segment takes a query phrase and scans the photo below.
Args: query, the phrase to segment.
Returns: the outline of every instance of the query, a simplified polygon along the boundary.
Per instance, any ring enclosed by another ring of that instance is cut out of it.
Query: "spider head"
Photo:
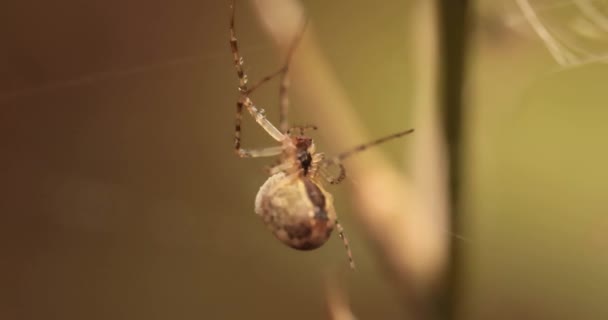
[[[306,151],[310,153],[314,153],[315,149],[315,146],[312,138],[306,136],[300,135],[292,137],[292,141],[298,151]]]
[[[308,171],[312,164],[312,155],[315,151],[315,146],[312,138],[300,135],[301,136],[296,136],[292,137],[292,141],[296,147],[296,155],[301,167],[304,171],[305,176],[308,172]]]

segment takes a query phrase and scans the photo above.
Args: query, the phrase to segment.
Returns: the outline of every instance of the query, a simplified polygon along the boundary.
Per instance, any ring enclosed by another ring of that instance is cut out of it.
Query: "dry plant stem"
[[[439,113],[441,122],[443,140],[446,147],[448,163],[448,174],[447,184],[449,192],[450,222],[450,230],[452,234],[462,234],[464,220],[462,202],[462,190],[464,174],[463,157],[463,134],[466,127],[464,113],[464,85],[466,78],[466,60],[468,32],[469,22],[468,24],[469,0],[441,0],[438,5],[439,47]],[[440,293],[440,318],[448,320],[457,318],[457,308],[462,290],[462,256],[461,243],[453,238],[450,243],[448,267],[444,283]]]
[[[403,289],[408,302],[408,309],[416,315],[416,319],[430,318],[424,296],[429,287],[435,284],[437,277],[441,270],[445,251],[443,243],[446,234],[444,225],[438,227],[424,202],[420,202],[411,185],[397,170],[389,164],[378,149],[371,149],[347,162],[349,173],[357,173],[353,187],[357,195],[357,217],[367,234],[379,251],[379,256]],[[341,151],[361,142],[370,140],[343,91],[322,54],[314,37],[314,28],[311,22],[295,54],[290,75],[293,84],[291,93],[299,96],[307,111],[315,115],[315,119],[321,132],[334,150]],[[278,45],[279,52],[284,55],[289,42],[295,33],[304,14],[299,2],[294,0],[253,0],[254,6],[265,28]],[[417,133],[406,139],[417,139]]]
[[[436,1],[419,1],[408,17],[411,25],[411,34],[410,38],[413,42],[410,46],[415,51],[415,77],[416,81],[414,105],[417,133],[413,148],[413,176],[419,202],[426,208],[425,215],[420,219],[426,219],[427,230],[422,232],[429,238],[423,240],[428,246],[432,246],[436,252],[435,275],[434,281],[429,283],[424,294],[430,304],[437,300],[438,288],[442,287],[440,276],[445,272],[447,257],[447,244],[452,238],[449,228],[449,204],[447,184],[447,166],[445,144],[443,140],[439,111],[438,90],[437,86],[439,67],[439,45],[436,9]]]

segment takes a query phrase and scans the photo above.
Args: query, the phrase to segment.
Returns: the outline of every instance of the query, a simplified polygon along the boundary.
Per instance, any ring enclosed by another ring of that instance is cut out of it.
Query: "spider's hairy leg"
[[[254,91],[267,82],[273,79],[277,76],[280,75],[285,72],[285,67],[281,67],[280,69],[264,77],[251,86],[246,93],[251,95]]]
[[[316,165],[320,167],[320,172],[327,182],[331,184],[338,184],[342,182],[346,177],[346,172],[345,168],[342,164],[343,160],[355,154],[374,146],[403,136],[412,133],[415,129],[410,129],[390,135],[377,139],[368,143],[357,146],[332,158],[323,159]],[[332,165],[337,165],[339,168],[339,172],[337,176],[333,176],[327,172],[326,168]]]
[[[230,46],[232,53],[233,57],[233,61],[239,80],[239,91],[243,93],[247,91],[247,76],[243,69],[244,60],[240,54],[238,48],[238,41],[236,37],[235,26],[235,0],[230,0],[229,2],[231,10],[230,25]]]
[[[344,230],[340,223],[336,219],[335,223],[339,236],[342,240],[347,253],[347,255],[351,269],[355,270],[355,265],[351,249],[347,238],[345,235]]]
[[[334,165],[337,165],[339,168],[339,172],[337,176],[333,176],[325,170],[321,171],[323,176],[327,182],[334,185],[339,184],[346,178],[346,172],[345,167],[340,163],[338,163]]]
[[[309,170],[310,175],[315,178],[318,173],[327,183],[333,184],[338,184],[342,182],[346,177],[346,172],[344,166],[340,163],[335,164],[326,162],[325,155],[324,153],[314,153],[311,167]],[[340,171],[337,176],[334,176],[326,170],[329,165],[337,165]]]
[[[230,24],[230,44],[233,57],[233,61],[239,80],[239,91],[245,98],[263,84],[277,76],[281,75],[281,82],[279,91],[280,109],[280,125],[281,133],[286,133],[288,129],[287,116],[287,111],[289,103],[287,93],[289,84],[287,75],[293,54],[299,42],[302,37],[309,19],[305,19],[301,30],[295,37],[288,50],[285,65],[277,71],[261,79],[250,88],[247,87],[248,78],[243,68],[244,60],[240,54],[238,48],[238,41],[236,37],[235,24],[235,0],[230,0],[231,13]],[[255,109],[250,108],[247,105],[249,112],[253,114]],[[257,117],[255,114],[254,116],[257,122]],[[249,104],[253,107],[253,103]]]
[[[262,110],[258,110],[253,104],[249,98],[239,99],[236,104],[235,127],[234,147],[237,154],[241,157],[272,156],[280,154],[282,151],[282,147],[268,148],[263,152],[257,152],[254,150],[246,150],[241,147],[242,117],[243,106],[245,106],[249,112],[254,118],[258,124],[264,128],[267,133],[277,141],[281,141],[286,138],[265,116]]]
[[[250,94],[267,82],[273,79],[277,76],[281,76],[280,89],[279,87],[280,117],[280,124],[281,132],[286,133],[288,130],[287,116],[289,103],[287,94],[289,85],[289,81],[287,76],[293,55],[305,31],[309,19],[305,19],[301,29],[295,37],[289,47],[284,65],[278,70],[264,77],[248,89],[246,90],[245,94]]]
[[[281,74],[281,80],[279,90],[279,105],[280,109],[279,120],[279,127],[282,133],[287,133],[289,128],[287,116],[288,114],[289,101],[288,96],[289,80],[288,75],[289,69],[293,55],[297,46],[302,38],[306,29],[308,23],[308,19],[304,17],[304,21],[301,29],[296,35],[293,40],[291,44],[289,45],[285,64],[283,68],[283,72]]]
[[[289,79],[287,73],[287,67],[285,72],[281,75],[281,81],[279,91],[279,106],[280,110],[279,119],[279,127],[282,133],[286,133],[289,128],[287,116],[288,112],[289,102],[288,93],[289,83]]]
[[[351,156],[365,150],[369,148],[383,143],[406,135],[413,133],[415,129],[409,129],[404,131],[403,131],[392,134],[372,141],[355,147],[347,151],[343,152],[332,158],[325,160],[324,163],[326,166],[332,164],[340,164],[342,161]]]
[[[236,151],[238,156],[242,158],[268,157],[275,156],[276,156],[282,153],[282,147],[280,146],[272,146],[274,147],[270,147],[255,149],[244,149],[240,148]]]
[[[290,127],[287,131],[288,136],[289,135],[293,134],[294,131],[297,130],[300,132],[300,135],[304,135],[305,131],[310,130],[317,130],[318,128],[316,125],[308,124],[304,125],[298,125]]]
[[[233,61],[239,80],[239,98],[236,105],[235,126],[235,150],[238,155],[242,157],[246,157],[253,152],[241,148],[241,134],[242,112],[244,106],[261,127],[274,139],[281,142],[285,137],[265,116],[263,110],[256,107],[248,96],[247,76],[243,68],[244,61],[238,50],[238,41],[236,37],[235,24],[235,0],[230,0],[231,15],[230,20],[230,46],[233,57]],[[262,152],[263,155],[269,154],[266,152]]]

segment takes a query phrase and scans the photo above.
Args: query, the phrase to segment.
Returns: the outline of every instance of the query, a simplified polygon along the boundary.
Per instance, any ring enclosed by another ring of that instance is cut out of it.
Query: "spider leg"
[[[325,169],[329,166],[335,164],[326,162],[325,155],[324,153],[315,153],[313,157],[311,168],[309,169],[309,173],[312,177],[316,177],[317,174],[320,174],[328,183],[333,184],[338,184],[342,182],[346,177],[346,172],[344,166],[340,163],[336,163],[340,170],[338,176],[333,176]]]
[[[346,171],[344,166],[340,163],[338,163],[339,169],[340,171],[338,175],[339,176],[333,177],[328,173],[326,171],[322,171],[323,176],[326,180],[329,183],[334,185],[339,184],[346,178]]]
[[[306,18],[300,32],[298,33],[289,47],[285,63],[280,69],[264,77],[248,89],[246,91],[247,94],[251,94],[259,87],[277,76],[281,75],[281,81],[279,90],[280,110],[280,124],[281,132],[286,133],[288,130],[287,116],[289,103],[287,94],[289,85],[288,75],[289,68],[294,52],[302,37],[307,25],[308,21]]]
[[[355,270],[355,265],[351,249],[350,248],[348,240],[346,236],[345,235],[344,230],[340,223],[336,219],[335,223],[339,236],[342,240],[347,253],[347,255],[351,269]]]
[[[288,121],[287,117],[289,104],[288,92],[289,84],[289,79],[287,75],[288,68],[286,72],[282,74],[280,86],[279,91],[279,106],[280,110],[279,121],[279,127],[282,132],[286,133],[288,130]]]
[[[287,133],[289,128],[287,116],[288,112],[289,103],[288,94],[289,82],[288,73],[292,58],[296,48],[300,41],[303,36],[305,30],[308,23],[308,19],[305,19],[301,29],[299,33],[295,37],[289,47],[287,54],[286,61],[281,74],[281,80],[279,90],[279,105],[280,109],[279,122],[279,127],[282,133]]]
[[[267,82],[273,79],[277,76],[280,75],[285,72],[285,67],[283,66],[278,70],[264,77],[250,87],[246,93],[249,94],[253,93],[254,91]]]
[[[235,0],[230,0],[231,13],[230,26],[230,44],[233,57],[233,61],[239,80],[239,92],[249,101],[248,95],[265,83],[277,76],[281,75],[281,82],[279,91],[280,109],[280,133],[286,133],[288,129],[287,118],[287,111],[289,103],[287,94],[289,83],[287,75],[293,54],[299,42],[302,37],[308,22],[305,18],[301,31],[298,33],[289,47],[287,54],[286,61],[283,67],[277,71],[261,79],[250,88],[247,87],[248,78],[243,69],[244,61],[238,50],[238,41],[236,37],[235,24]],[[274,126],[269,128],[269,121],[263,125],[258,120],[258,116],[256,112],[253,103],[245,101],[244,104],[252,115],[266,130],[274,138],[280,141],[277,137]]]
[[[249,112],[255,119],[258,124],[264,128],[267,133],[277,141],[281,141],[286,137],[264,116],[263,110],[259,110],[254,106],[249,98],[245,97],[244,101],[238,100],[236,106],[235,125],[234,148],[236,153],[241,157],[247,157],[266,156],[277,155],[268,151],[261,152],[264,155],[254,155],[260,153],[253,150],[246,150],[241,147],[241,136],[242,110],[244,105]],[[281,147],[275,147],[280,151]]]
[[[305,131],[308,130],[316,130],[318,129],[316,125],[306,124],[308,125],[298,125],[290,127],[287,131],[287,135],[290,135],[294,132],[292,131],[298,130],[300,133],[300,135],[304,135]]]
[[[268,157],[275,156],[276,156],[282,153],[283,149],[281,146],[276,146],[272,147],[269,147],[257,149],[244,149],[240,148],[236,151],[238,156],[242,158]]]
[[[346,177],[346,172],[345,168],[342,164],[343,160],[357,153],[379,144],[401,137],[408,134],[412,133],[415,129],[411,129],[400,132],[377,139],[368,143],[357,146],[332,158],[325,158],[323,155],[315,164],[316,167],[320,167],[321,174],[329,184],[340,184]],[[324,169],[332,165],[337,165],[340,171],[337,176],[333,177]]]
[[[238,48],[238,41],[236,37],[235,26],[235,0],[230,0],[231,15],[230,22],[230,45],[233,56],[233,61],[239,80],[239,92],[247,92],[247,84],[248,80],[246,75],[243,69],[244,60],[240,54]]]
[[[244,60],[238,49],[238,41],[236,37],[235,26],[235,5],[234,0],[230,0],[231,11],[230,26],[230,46],[233,57],[233,61],[239,81],[239,90],[240,96],[236,104],[235,127],[235,140],[234,145],[236,153],[242,157],[255,156],[257,153],[250,150],[241,149],[241,134],[242,112],[244,106],[258,124],[273,138],[278,141],[282,141],[285,136],[265,117],[263,109],[258,109],[248,96],[247,75],[243,70]],[[262,152],[264,156],[268,152]]]
[[[365,150],[369,148],[391,140],[401,137],[414,132],[414,129],[409,129],[404,131],[389,135],[372,141],[355,147],[350,150],[343,152],[332,158],[324,160],[324,163],[326,166],[332,164],[340,164],[344,160],[349,157],[355,154]]]

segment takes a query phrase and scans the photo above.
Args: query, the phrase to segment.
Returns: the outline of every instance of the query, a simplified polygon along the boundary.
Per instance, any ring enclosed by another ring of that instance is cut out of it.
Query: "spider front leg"
[[[239,92],[247,92],[247,84],[248,80],[246,75],[243,69],[244,60],[240,54],[238,48],[238,41],[236,37],[235,26],[235,5],[234,0],[231,0],[230,3],[231,12],[230,27],[229,26],[230,34],[230,45],[233,56],[233,61],[239,80]]]
[[[274,156],[280,154],[282,150],[281,146],[265,148],[264,149],[254,150],[243,149],[241,146],[242,118],[242,111],[245,104],[248,110],[255,119],[266,131],[270,135],[277,141],[281,141],[286,137],[277,130],[265,117],[262,111],[258,110],[251,102],[250,98],[244,97],[245,103],[240,98],[237,102],[235,121],[235,129],[234,146],[236,154],[240,157],[257,157]]]
[[[318,129],[316,125],[307,124],[305,125],[298,125],[290,127],[287,131],[287,135],[291,135],[295,132],[294,131],[298,130],[301,136],[303,136],[306,130],[316,130]]]
[[[258,88],[275,77],[280,76],[279,99],[280,114],[279,117],[279,128],[281,133],[285,134],[289,130],[287,117],[289,104],[288,96],[289,80],[288,75],[289,69],[294,52],[302,37],[309,21],[305,19],[301,29],[296,35],[289,46],[284,65],[278,70],[271,74],[266,76],[249,88],[247,86],[247,76],[243,70],[243,60],[238,51],[237,38],[236,40],[234,25],[234,0],[231,1],[232,15],[230,26],[231,36],[230,41],[234,59],[234,63],[236,68],[240,83],[239,90],[243,95],[247,97],[251,94]]]
[[[371,147],[384,143],[391,140],[405,136],[414,132],[414,129],[410,129],[403,131],[392,134],[355,147],[350,150],[341,153],[331,158],[325,158],[321,159],[318,165],[322,169],[325,174],[324,176],[330,184],[338,184],[346,178],[346,174],[344,166],[342,165],[342,161],[358,153],[366,150]],[[339,166],[340,171],[337,177],[334,178],[330,177],[324,169],[331,165],[335,165]]]
[[[276,156],[282,153],[282,147],[278,146],[274,146],[276,147],[269,147],[257,149],[244,149],[240,148],[236,150],[237,155],[242,158],[246,158],[267,157]]]
[[[289,84],[289,80],[287,70],[288,72],[288,67],[286,67],[284,72],[281,77],[281,81],[279,91],[279,106],[280,110],[279,119],[279,127],[282,133],[287,133],[289,129],[288,121],[287,117],[289,104],[288,92]]]
[[[278,141],[282,141],[284,136],[265,116],[263,110],[256,107],[248,96],[249,91],[247,86],[248,78],[243,68],[244,60],[238,49],[238,41],[236,37],[235,24],[235,8],[234,1],[231,1],[230,38],[230,46],[233,57],[233,61],[239,81],[239,98],[236,105],[235,126],[235,140],[234,144],[236,153],[242,157],[248,157],[276,155],[276,149],[265,150],[247,150],[241,148],[241,133],[242,113],[244,106],[258,124],[273,138]]]
[[[305,30],[308,23],[308,19],[305,19],[300,32],[296,36],[293,41],[290,45],[288,49],[284,70],[281,74],[281,79],[279,91],[279,105],[280,109],[279,122],[279,127],[282,133],[287,133],[289,129],[287,114],[288,115],[289,100],[288,97],[289,80],[288,75],[289,69],[293,55],[298,44],[303,36]]]

